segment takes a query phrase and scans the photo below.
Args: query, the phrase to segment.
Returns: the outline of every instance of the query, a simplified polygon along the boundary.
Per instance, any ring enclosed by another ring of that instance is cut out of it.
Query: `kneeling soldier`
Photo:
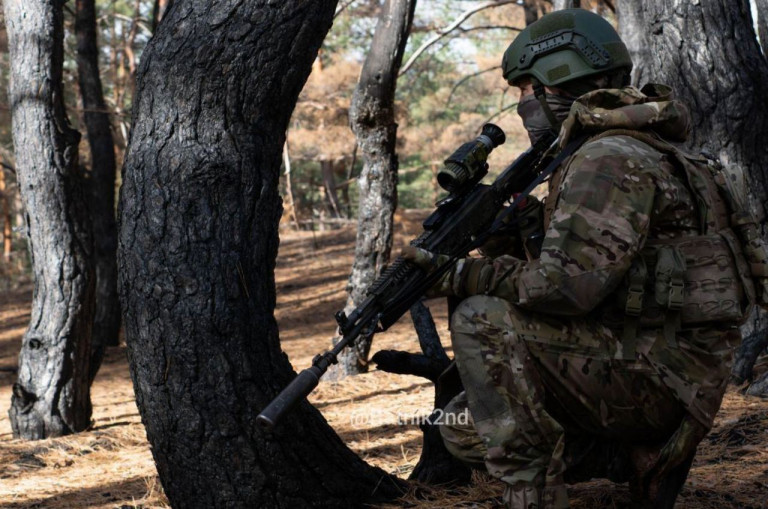
[[[715,162],[681,153],[671,142],[684,142],[690,127],[689,113],[666,86],[648,84],[641,90],[628,86],[632,64],[627,49],[611,25],[595,13],[577,9],[553,12],[524,29],[506,51],[502,65],[505,79],[520,92],[518,111],[533,142],[549,128],[560,132],[560,148],[577,134],[589,133],[586,142],[553,173],[545,203],[530,202],[525,213],[543,219],[543,240],[523,238],[526,254],[505,252],[504,238],[488,244],[484,258],[464,258],[432,290],[432,295],[451,295],[463,299],[451,318],[452,345],[465,391],[451,402],[447,411],[459,413],[468,407],[474,423],[440,428],[447,446],[454,455],[488,471],[506,484],[505,501],[510,508],[568,508],[565,480],[601,475],[630,481],[635,502],[648,507],[672,507],[689,469],[697,444],[711,427],[729,378],[733,348],[741,341],[737,325],[744,319],[755,296],[754,275],[765,269],[765,253],[759,245],[750,253],[732,196],[730,202]],[[428,269],[441,262],[441,256],[408,246],[402,256]]]

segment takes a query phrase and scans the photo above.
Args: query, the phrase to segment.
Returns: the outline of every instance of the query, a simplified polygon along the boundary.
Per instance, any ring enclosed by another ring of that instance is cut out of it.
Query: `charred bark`
[[[89,193],[90,215],[94,238],[94,255],[96,270],[96,305],[93,329],[90,366],[91,380],[95,377],[102,360],[105,347],[117,345],[121,319],[117,288],[117,275],[116,258],[117,237],[114,202],[116,169],[114,146],[110,121],[99,74],[95,0],[77,0],[75,29],[77,41],[77,61],[79,85],[84,111],[84,118],[91,155],[91,169],[89,183]]]
[[[765,352],[766,345],[765,342],[765,334],[758,331],[748,335],[744,335],[742,343],[732,369],[733,381],[738,384],[754,379],[753,368],[759,356]]]
[[[348,284],[349,295],[346,308],[347,314],[364,300],[366,290],[389,261],[393,235],[393,218],[397,203],[397,179],[398,161],[395,148],[397,129],[395,118],[394,99],[397,78],[413,18],[416,0],[386,0],[382,9],[369,52],[366,58],[350,109],[350,123],[363,159],[364,167],[358,179],[359,198],[358,227],[354,260]],[[355,346],[344,351],[339,360],[343,374],[352,374],[367,371],[368,356],[370,349],[370,341],[359,341]]]
[[[369,466],[348,449],[312,406],[303,401],[270,436],[257,427],[256,415],[295,375],[285,354],[281,352],[274,310],[276,300],[274,274],[281,204],[278,189],[281,154],[289,118],[334,13],[335,1],[297,2],[175,0],[143,55],[138,74],[131,141],[127,153],[120,201],[118,262],[120,291],[131,370],[137,402],[165,492],[174,508],[195,507],[356,507],[400,493],[392,477]]]
[[[746,393],[748,395],[761,397],[765,398],[768,394],[768,372],[765,372],[759,379],[755,381],[747,388]]]
[[[62,89],[63,39],[62,2],[46,0],[4,0],[4,8],[9,44],[11,72],[10,100],[18,182],[26,214],[27,232],[35,281],[30,324],[24,336],[20,353],[18,378],[13,388],[10,416],[14,436],[29,439],[38,439],[63,435],[86,429],[90,425],[91,409],[89,386],[89,356],[93,315],[93,268],[91,260],[91,237],[78,163],[79,133],[70,127],[64,109]]]
[[[762,215],[768,196],[768,158],[763,135],[768,129],[768,96],[762,91],[768,79],[768,64],[758,45],[747,0],[713,0],[705,2],[689,2],[682,0],[659,2],[646,0],[641,2],[620,2],[620,24],[632,23],[642,28],[647,53],[636,55],[635,65],[641,68],[640,74],[653,81],[669,84],[690,108],[695,131],[688,144],[695,151],[703,149],[719,158],[728,167],[742,167],[749,176],[751,199],[758,214]],[[765,349],[768,344],[768,325],[764,312],[754,314],[742,329],[745,339],[753,335],[758,343],[744,342],[751,348]],[[736,366],[743,365],[738,358],[743,352],[737,355]]]

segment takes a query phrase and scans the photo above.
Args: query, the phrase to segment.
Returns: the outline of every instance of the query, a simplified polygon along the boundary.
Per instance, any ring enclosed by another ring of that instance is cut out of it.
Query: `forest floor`
[[[29,318],[30,287],[26,286],[0,294],[0,508],[101,508],[168,507],[134,400],[124,346],[110,348],[92,389],[93,423],[91,430],[64,438],[27,442],[12,439],[7,411],[16,374],[17,359],[21,338]],[[419,459],[422,435],[416,424],[408,424],[413,416],[429,415],[434,391],[425,379],[389,374],[374,369],[369,373],[335,382],[323,381],[311,399],[346,443],[369,463],[406,478]],[[276,275],[278,297],[277,314],[283,346],[297,370],[309,366],[313,354],[327,348],[334,331],[333,313],[343,307],[347,272],[352,262],[354,231],[351,227],[330,232],[282,232]],[[689,509],[768,508],[768,401],[743,396],[733,387],[728,392],[712,433],[703,441],[687,483],[676,507]],[[420,498],[410,495],[391,507],[416,507],[431,508],[466,507],[487,508],[500,506],[502,485],[477,473],[471,487],[447,490],[439,488],[419,490]],[[628,506],[628,487],[601,480],[569,486],[572,508],[619,508]],[[376,337],[373,348],[418,351],[418,344],[409,319]],[[402,214],[396,247],[418,233],[418,215]],[[448,340],[445,305],[438,301],[429,302],[442,338]]]

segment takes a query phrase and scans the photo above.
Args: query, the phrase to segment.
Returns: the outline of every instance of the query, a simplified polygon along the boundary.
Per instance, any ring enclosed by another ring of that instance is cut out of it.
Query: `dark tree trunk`
[[[346,447],[314,408],[305,401],[290,413],[272,436],[257,427],[256,414],[295,376],[285,354],[281,352],[276,321],[274,272],[281,204],[278,189],[281,153],[289,118],[334,13],[336,1],[299,2],[175,0],[146,49],[138,71],[131,140],[126,157],[120,205],[118,263],[128,353],[137,401],[165,492],[174,507],[270,508],[281,507],[359,507],[363,502],[388,499],[399,491],[391,476],[368,466]]]
[[[758,45],[747,0],[710,0],[703,2],[676,0],[664,2],[645,0],[641,2],[620,2],[619,16],[622,33],[643,31],[637,40],[640,45],[647,45],[647,53],[635,53],[635,65],[641,68],[639,74],[653,81],[669,84],[690,108],[695,129],[688,146],[694,149],[703,149],[720,158],[726,166],[743,168],[749,177],[752,202],[759,213],[768,198],[768,152],[765,148],[764,133],[768,131],[768,96],[763,92],[768,79],[768,64]],[[744,344],[750,348],[761,350],[768,346],[768,339],[765,312],[755,313],[742,330],[744,337],[755,339]],[[751,375],[751,364],[739,361],[737,354],[736,366],[740,366],[741,372],[734,375],[739,378]]]
[[[93,315],[93,269],[90,257],[91,239],[77,158],[79,133],[70,127],[64,109],[62,89],[63,31],[62,3],[56,1],[36,0],[4,0],[4,7],[9,43],[11,70],[10,100],[18,182],[26,213],[27,233],[35,280],[30,325],[23,338],[19,361],[18,379],[13,388],[10,416],[14,436],[29,439],[52,437],[84,430],[90,425],[91,409],[89,389],[89,356]]]
[[[96,270],[96,305],[92,339],[90,371],[92,380],[101,364],[105,347],[117,345],[121,318],[117,289],[116,249],[117,241],[114,200],[116,169],[114,146],[110,122],[104,98],[99,74],[95,0],[77,0],[75,29],[77,41],[77,60],[79,84],[84,110],[84,118],[91,155],[91,173],[89,183],[89,205],[94,238],[94,255]]]
[[[349,294],[346,307],[347,314],[364,300],[366,290],[389,260],[393,236],[393,218],[397,203],[397,180],[398,160],[395,148],[397,131],[395,118],[394,99],[397,78],[412,23],[416,0],[386,0],[382,8],[371,46],[365,61],[350,109],[350,123],[363,159],[364,167],[358,179],[359,198],[358,225],[354,261],[348,284]],[[343,374],[352,374],[367,371],[370,341],[360,341],[355,347],[344,350],[339,360]]]

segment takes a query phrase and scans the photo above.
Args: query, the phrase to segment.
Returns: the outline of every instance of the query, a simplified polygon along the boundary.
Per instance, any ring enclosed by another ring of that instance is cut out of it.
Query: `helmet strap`
[[[531,77],[531,81],[534,91],[534,95],[539,102],[543,110],[553,129],[557,132],[560,128],[560,124],[546,101],[546,93],[544,85],[535,77]]]

